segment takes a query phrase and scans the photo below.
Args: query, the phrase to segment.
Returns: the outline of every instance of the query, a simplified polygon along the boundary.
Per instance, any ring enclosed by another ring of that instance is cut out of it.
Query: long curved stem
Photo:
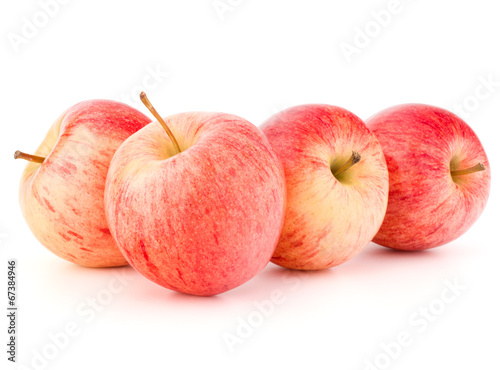
[[[162,126],[171,140],[174,146],[177,153],[181,153],[181,150],[179,145],[175,137],[170,129],[164,120],[158,113],[149,100],[145,92],[144,91],[140,93],[140,98],[143,103],[158,121]]]

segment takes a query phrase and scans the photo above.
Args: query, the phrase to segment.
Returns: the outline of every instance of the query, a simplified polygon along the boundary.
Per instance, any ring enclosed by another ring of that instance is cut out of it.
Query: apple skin
[[[479,217],[487,202],[490,186],[490,166],[485,152],[477,136],[464,121],[454,114],[441,108],[420,104],[405,104],[386,109],[367,120],[367,125],[378,138],[383,148],[390,173],[390,191],[387,211],[383,224],[374,239],[375,243],[391,248],[412,251],[436,247],[450,242],[466,232]],[[479,161],[487,168],[483,171],[452,177],[449,169],[465,169],[476,165]]]
[[[218,294],[239,286],[252,278],[267,265],[275,249],[283,222],[286,192],[283,168],[261,131],[246,120],[229,114],[195,112],[179,114],[164,118],[180,145],[181,153],[175,154],[173,143],[158,122],[154,122],[127,139],[114,155],[108,175],[105,193],[105,209],[110,229],[124,255],[132,266],[150,280],[171,290],[194,295],[209,296]]]
[[[108,229],[104,208],[104,193],[105,181],[110,161],[115,151],[126,138],[150,122],[149,118],[133,108],[121,103],[105,100],[90,100],[76,104],[64,112],[54,123],[40,146],[34,154],[46,158],[42,164],[29,162],[22,176],[19,196],[22,213],[33,234],[45,247],[58,256],[66,260],[83,266],[94,267],[102,267],[126,265],[127,261],[120,252]]]
[[[278,265],[292,269],[307,270],[325,269],[346,262],[362,250],[371,240],[378,230],[383,220],[388,198],[388,173],[381,146],[359,117],[344,109],[328,105],[303,105],[290,108],[273,116],[263,124],[262,129],[283,164],[287,185],[287,201],[284,226],[278,245],[271,261]],[[361,160],[337,178],[333,174],[332,170],[339,167],[349,159],[354,150],[360,154]]]

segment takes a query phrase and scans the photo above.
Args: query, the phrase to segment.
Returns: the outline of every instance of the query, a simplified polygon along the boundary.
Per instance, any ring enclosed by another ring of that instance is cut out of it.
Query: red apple
[[[159,120],[147,126],[128,138],[116,152],[111,163],[106,185],[105,200],[106,213],[110,229],[124,255],[132,266],[147,278],[164,287],[188,294],[208,296],[224,292],[245,283],[265,267],[273,254],[283,223],[285,191],[285,181],[281,165],[262,132],[249,122],[236,116],[222,113],[182,113],[162,119],[151,106],[145,95],[141,94],[143,100]]]
[[[116,149],[129,136],[151,121],[146,116],[133,108],[121,103],[104,100],[90,100],[75,105],[67,110],[55,121],[41,145],[33,156],[17,151],[15,157],[29,160],[20,184],[20,203],[23,214],[34,235],[48,249],[60,257],[80,265],[94,267],[117,266],[128,264],[120,252],[109,231],[104,211],[104,187],[109,164]]]
[[[322,269],[338,265],[350,259],[358,253],[370,242],[382,223],[387,203],[388,191],[388,172],[381,147],[376,138],[359,118],[345,109],[327,105],[304,105],[288,109],[271,117],[263,126],[263,131],[283,164],[287,185],[287,201],[284,227],[277,247],[272,259],[274,263],[287,268],[306,270]]]
[[[367,124],[379,139],[384,151],[390,174],[390,191],[387,211],[383,224],[374,239],[375,243],[388,247],[404,250],[418,250],[436,247],[452,241],[467,231],[480,215],[487,202],[490,186],[490,168],[486,154],[478,138],[473,131],[464,121],[454,114],[441,108],[419,104],[407,104],[388,108],[368,119]]]

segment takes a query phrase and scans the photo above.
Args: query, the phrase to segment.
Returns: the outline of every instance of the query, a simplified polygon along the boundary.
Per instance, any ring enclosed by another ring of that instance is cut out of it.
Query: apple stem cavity
[[[360,154],[355,151],[352,151],[352,154],[350,158],[341,166],[333,172],[332,170],[332,174],[336,177],[346,171],[361,160],[361,158]]]
[[[478,163],[474,166],[466,169],[456,170],[450,170],[451,175],[452,177],[456,176],[467,175],[476,172],[482,171],[486,169],[486,168],[482,163]]]
[[[162,126],[168,135],[172,142],[174,146],[177,153],[175,154],[181,153],[181,150],[179,145],[175,137],[170,129],[164,120],[158,113],[149,100],[145,92],[143,90],[140,94],[140,98],[143,103],[158,121]]]
[[[43,163],[45,159],[45,157],[38,156],[25,153],[22,152],[18,150],[14,153],[14,158],[17,159],[23,159],[31,162],[38,163]]]

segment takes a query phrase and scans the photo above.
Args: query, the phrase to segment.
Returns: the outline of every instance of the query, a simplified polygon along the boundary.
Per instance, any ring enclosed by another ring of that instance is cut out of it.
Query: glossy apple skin
[[[264,133],[283,164],[287,185],[287,201],[284,226],[278,245],[271,261],[281,266],[293,269],[306,270],[324,269],[344,263],[362,250],[371,240],[378,230],[382,222],[387,204],[388,190],[388,173],[381,147],[376,138],[359,118],[345,109],[328,105],[304,105],[288,109],[271,117],[262,127]],[[361,161],[350,168],[339,181],[334,175],[331,168],[336,168],[347,161],[352,154],[356,150],[361,156]]]
[[[34,154],[46,158],[42,164],[29,162],[22,176],[20,187],[20,203],[23,215],[34,235],[46,248],[61,258],[80,265],[92,267],[118,266],[128,264],[119,250],[109,231],[104,211],[104,193],[105,181],[110,161],[115,151],[126,138],[150,122],[146,116],[133,108],[121,103],[105,100],[89,100],[77,104],[65,111],[54,123],[43,142]]]
[[[108,175],[105,196],[106,212],[111,232],[129,263],[148,279],[166,288],[185,293],[204,296],[216,295],[245,283],[265,267],[273,254],[283,223],[285,195],[285,181],[281,165],[261,131],[244,119],[224,113],[181,113],[164,119],[179,142],[182,152],[175,155],[171,141],[158,122],[154,122],[127,139],[114,155]]]
[[[417,104],[407,104],[388,108],[367,120],[367,125],[377,136],[383,148],[390,173],[390,191],[387,212],[383,223],[373,242],[394,249],[414,251],[436,247],[450,242],[466,232],[479,217],[487,202],[490,186],[490,166],[485,152],[478,138],[470,127],[459,117],[443,109],[427,105]],[[487,170],[453,178],[449,169],[465,169],[475,165],[479,162],[483,163]]]

